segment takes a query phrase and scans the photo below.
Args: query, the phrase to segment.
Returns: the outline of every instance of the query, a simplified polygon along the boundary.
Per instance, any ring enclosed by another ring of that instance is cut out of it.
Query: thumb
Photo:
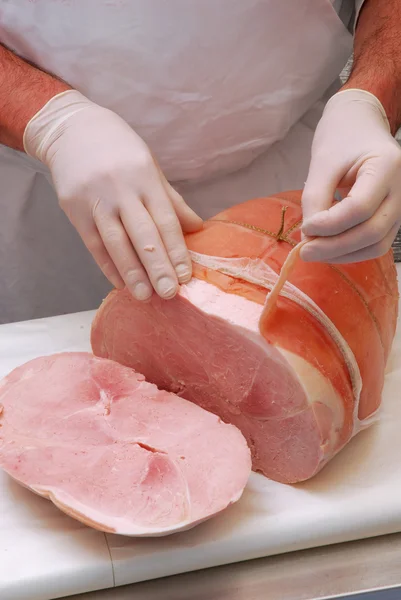
[[[332,206],[337,188],[342,178],[341,172],[333,167],[329,158],[314,157],[312,153],[312,158],[308,175],[304,188],[302,196],[303,223],[302,230],[303,234],[307,236],[313,234],[309,229],[309,225],[313,223],[313,217],[317,214],[327,210]]]

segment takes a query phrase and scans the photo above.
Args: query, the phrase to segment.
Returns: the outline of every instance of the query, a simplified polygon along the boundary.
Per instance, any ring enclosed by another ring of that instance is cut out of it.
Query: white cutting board
[[[0,472],[0,600],[44,600],[102,588],[116,586],[202,568],[300,549],[401,531],[401,328],[399,328],[388,370],[380,423],[356,437],[342,453],[309,483],[291,487],[272,482],[254,473],[241,500],[220,516],[190,531],[165,538],[138,540],[103,534],[87,528],[64,515],[49,502],[24,489]],[[39,355],[68,350],[89,350],[89,332],[93,313],[82,313],[35,321],[0,326],[0,377],[18,365]]]

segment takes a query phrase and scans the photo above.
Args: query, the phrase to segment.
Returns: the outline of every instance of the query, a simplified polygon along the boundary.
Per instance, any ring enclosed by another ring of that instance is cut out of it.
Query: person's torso
[[[114,0],[0,0],[0,38],[8,47],[40,67],[60,77],[98,103],[117,112],[145,139],[155,153],[168,178],[173,181],[204,178],[243,167],[276,141],[283,138],[291,127],[324,92],[337,76],[351,52],[352,37],[337,14],[336,7],[350,19],[352,2],[343,3],[333,0],[222,0]]]

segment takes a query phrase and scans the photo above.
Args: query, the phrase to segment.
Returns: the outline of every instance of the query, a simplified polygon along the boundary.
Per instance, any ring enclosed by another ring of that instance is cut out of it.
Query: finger
[[[95,226],[94,226],[89,229],[81,229],[77,226],[77,230],[87,248],[92,255],[97,264],[105,276],[116,289],[124,289],[124,282],[118,271],[99,234]]]
[[[349,254],[344,255],[328,261],[327,262],[331,264],[343,264],[356,263],[377,258],[386,254],[390,249],[400,227],[401,222],[397,222],[392,228],[385,238],[379,242],[370,246]]]
[[[332,236],[337,235],[370,219],[386,197],[389,192],[387,172],[381,167],[379,161],[371,160],[360,168],[355,182],[348,194],[342,201],[335,204],[329,208],[313,215],[310,219],[304,220],[303,225],[303,233],[312,236]]]
[[[327,261],[344,255],[349,254],[378,243],[385,238],[398,219],[399,213],[398,202],[393,198],[389,196],[376,213],[376,214],[367,221],[352,228],[341,234],[330,237],[320,237],[316,238],[304,248],[301,254],[303,260],[308,261]]]
[[[161,185],[160,188],[151,190],[153,193],[145,200],[145,204],[157,228],[172,265],[174,268],[180,283],[187,283],[191,279],[192,273],[192,264],[179,220],[170,199],[166,194],[164,189]]]
[[[157,166],[162,184],[166,192],[172,203],[175,210],[183,231],[186,233],[190,233],[198,231],[203,228],[203,219],[190,208],[183,198],[173,187],[167,180],[156,161],[155,162],[156,166]]]
[[[304,223],[313,217],[313,215],[327,209],[332,206],[337,186],[345,174],[345,169],[341,167],[335,168],[329,168],[332,164],[332,157],[319,153],[313,152],[308,175],[304,188],[302,196],[302,201],[303,219]],[[313,235],[305,230],[303,225],[302,230],[305,235]]]
[[[203,227],[203,221],[188,205],[180,194],[165,180],[165,188],[171,201],[182,229],[186,233],[192,233],[201,230]]]
[[[133,247],[121,222],[117,216],[95,213],[95,222],[106,249],[125,284],[135,298],[142,301],[147,300],[151,297],[153,291],[147,275]]]
[[[150,281],[159,296],[165,299],[170,299],[174,297],[178,290],[178,279],[163,243],[155,223],[144,205],[138,201],[135,205],[134,210],[131,202],[123,204],[120,210],[120,218],[142,264],[146,271]]]

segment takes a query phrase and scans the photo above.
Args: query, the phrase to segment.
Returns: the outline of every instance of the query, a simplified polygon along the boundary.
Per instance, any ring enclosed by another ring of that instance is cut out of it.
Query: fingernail
[[[169,298],[174,296],[177,290],[177,286],[176,282],[172,279],[167,277],[163,277],[158,283],[157,286],[157,290],[160,296],[164,298]]]
[[[314,221],[314,219],[315,218],[312,217],[304,219],[302,225],[302,230],[305,226],[306,227],[312,223],[313,225]]]
[[[189,281],[191,278],[192,273],[187,264],[178,264],[176,268],[177,277],[181,283],[185,283]]]
[[[133,290],[133,294],[136,299],[140,301],[144,301],[149,299],[152,294],[152,289],[146,284],[142,283],[138,283],[134,288]]]
[[[302,225],[301,230],[302,231],[304,235],[309,236],[307,235],[312,235],[315,233],[315,229],[319,226],[319,222],[314,219],[309,219],[311,220],[304,221]]]
[[[316,262],[316,257],[314,249],[307,248],[307,246],[305,246],[301,249],[300,256],[301,260],[305,262]]]

